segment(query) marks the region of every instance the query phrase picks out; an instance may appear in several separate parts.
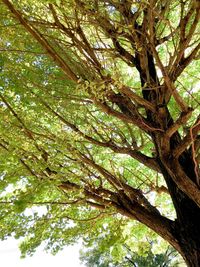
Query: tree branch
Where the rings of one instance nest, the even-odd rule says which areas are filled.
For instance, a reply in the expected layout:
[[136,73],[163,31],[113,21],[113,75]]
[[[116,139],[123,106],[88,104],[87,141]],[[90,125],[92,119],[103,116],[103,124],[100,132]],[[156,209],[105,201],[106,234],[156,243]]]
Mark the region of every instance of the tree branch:
[[[174,149],[173,153],[173,157],[178,158],[187,148],[197,136],[199,131],[200,131],[200,116],[199,116],[195,123],[191,128],[191,129],[188,134],[187,134],[179,145]],[[192,132],[192,137],[191,135]]]
[[26,20],[27,19],[24,19],[22,14],[17,10],[14,7],[9,0],[2,0],[7,7],[26,29],[40,44],[55,61],[61,68],[69,79],[75,82],[79,81],[75,74],[62,58],[60,57],[56,51],[42,35],[41,33],[37,31],[37,30],[33,25],[29,25]]
[[187,108],[189,109],[185,112],[182,112],[176,122],[172,123],[174,124],[170,126],[167,130],[165,134],[166,137],[169,138],[177,131],[180,127],[181,126],[187,122],[191,116],[193,111],[193,109],[191,108]]
[[41,101],[44,105],[47,108],[57,117],[67,126],[72,130],[77,133],[86,140],[95,145],[112,149],[115,152],[123,154],[126,154],[137,160],[146,166],[158,172],[160,172],[160,170],[159,166],[154,158],[149,157],[134,149],[134,150],[129,147],[120,147],[110,140],[106,142],[102,142],[97,140],[90,136],[89,136],[81,131],[73,124],[69,122],[64,118],[57,112],[52,109],[44,100],[40,99]]
[[155,108],[153,104],[141,97],[137,94],[132,91],[134,90],[131,90],[128,86],[122,85],[124,86],[120,87],[119,91],[123,93],[131,99],[138,104],[142,105],[143,106],[147,109],[153,111],[151,112],[155,112]]
[[192,200],[200,207],[200,190],[196,184],[189,178],[183,170],[179,162],[177,161],[179,160],[174,158],[167,161],[165,161],[168,171],[179,189],[182,191]]

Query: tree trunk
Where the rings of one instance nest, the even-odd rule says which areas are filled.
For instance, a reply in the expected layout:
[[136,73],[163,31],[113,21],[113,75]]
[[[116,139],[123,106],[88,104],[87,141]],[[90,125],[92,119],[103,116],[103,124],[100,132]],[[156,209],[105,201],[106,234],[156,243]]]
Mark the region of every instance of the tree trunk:
[[[154,132],[150,134],[154,143],[157,155],[157,160],[166,183],[174,205],[177,217],[175,221],[174,238],[177,240],[180,247],[180,253],[189,267],[200,267],[200,210],[196,203],[181,190],[174,181],[169,172],[163,159],[166,156],[162,146],[162,134]],[[157,107],[158,111],[156,115],[149,110],[146,110],[147,117],[147,121],[151,123],[154,127],[160,128],[165,131],[174,123],[169,111],[164,97],[166,89],[161,88],[159,82],[157,75],[154,61],[149,49],[146,53],[146,69],[142,69],[145,64],[143,64],[140,55],[136,56],[136,67],[140,74],[141,83],[143,90],[143,97]],[[178,161],[182,170],[196,185],[197,183],[197,179],[195,171],[195,165],[192,156],[192,152],[191,148],[185,150],[179,157]],[[171,151],[179,145],[181,141],[181,138],[177,130],[177,132],[171,136],[169,143],[169,151]],[[168,151],[168,162],[173,164],[173,160]],[[157,90],[153,89],[149,91],[150,83],[153,88],[158,88]],[[144,90],[146,85],[149,90]]]
[[[164,169],[162,164],[160,164],[162,172],[168,186],[169,191],[176,211],[177,217],[175,221],[174,237],[178,242],[181,250],[180,253],[183,257],[188,267],[200,267],[200,211],[198,206],[180,190],[177,187],[173,180],[168,174],[166,170]],[[188,166],[189,162],[185,162],[185,165]]]
[[190,223],[182,222],[181,224],[177,223],[177,228],[178,228],[176,233],[182,250],[182,255],[188,267],[199,267],[200,265],[200,249],[199,226],[196,225],[195,221],[193,226],[191,221]]

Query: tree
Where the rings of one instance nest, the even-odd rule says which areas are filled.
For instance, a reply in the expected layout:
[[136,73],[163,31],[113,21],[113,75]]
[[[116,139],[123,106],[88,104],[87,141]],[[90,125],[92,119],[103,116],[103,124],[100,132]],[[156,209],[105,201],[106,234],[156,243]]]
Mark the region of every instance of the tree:
[[[16,237],[26,236],[26,241],[22,245],[22,251],[33,251],[44,239],[48,241],[55,252],[60,246],[74,241],[74,236],[79,237],[101,224],[103,228],[107,219],[126,217],[130,220],[136,220],[155,232],[176,249],[183,257],[188,266],[200,266],[200,207],[199,168],[200,120],[198,90],[200,1],[196,0],[187,1],[181,0],[166,1],[162,0],[137,1],[125,0],[96,0],[92,1],[70,0],[41,1],[27,0],[16,1],[2,0],[1,7],[1,83],[0,88],[1,108],[1,213],[2,239],[14,232]],[[34,207],[45,207],[39,210]]]
[[82,262],[86,263],[87,267],[120,267],[171,267],[180,266],[178,262],[177,261],[173,262],[173,261],[176,256],[177,255],[173,255],[174,252],[172,248],[171,250],[167,250],[165,254],[153,254],[151,250],[147,251],[147,253],[144,257],[136,253],[131,251],[127,252],[127,256],[126,256],[118,262],[114,261],[113,262],[113,257],[111,256],[110,251],[104,250],[101,252],[97,249],[99,248],[95,248],[91,250],[85,251],[81,256],[81,258]]
[[[81,250],[81,261],[86,264],[87,267],[152,267],[157,267],[184,266],[186,265],[181,265],[182,261],[175,250],[171,246],[166,246],[162,253],[161,245],[159,244],[159,251],[153,251],[153,242],[148,240],[145,236],[139,240],[134,236],[131,241],[127,242],[127,237],[120,231],[119,226],[115,226],[115,228],[119,228],[116,235],[116,231],[108,231],[100,236],[92,239],[86,239],[84,243],[86,249]],[[136,232],[136,229],[133,230]]]

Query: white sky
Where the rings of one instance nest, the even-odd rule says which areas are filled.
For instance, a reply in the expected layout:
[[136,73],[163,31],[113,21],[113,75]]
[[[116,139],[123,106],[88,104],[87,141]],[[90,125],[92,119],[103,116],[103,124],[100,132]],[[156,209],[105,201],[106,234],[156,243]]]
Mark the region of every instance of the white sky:
[[28,257],[24,259],[20,259],[20,252],[18,246],[18,241],[11,239],[4,241],[0,241],[0,251],[1,267],[37,267],[44,266],[53,267],[57,266],[62,267],[84,267],[84,265],[80,264],[79,257],[79,253],[80,245],[70,246],[65,248],[65,249],[54,256],[45,252],[40,248],[38,250],[32,257]]

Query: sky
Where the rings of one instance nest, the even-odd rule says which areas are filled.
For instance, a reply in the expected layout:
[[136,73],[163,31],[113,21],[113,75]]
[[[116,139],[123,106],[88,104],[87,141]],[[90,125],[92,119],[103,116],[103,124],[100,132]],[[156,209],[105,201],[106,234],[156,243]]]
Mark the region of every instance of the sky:
[[48,254],[41,249],[43,248],[39,248],[37,252],[32,257],[28,257],[24,259],[20,259],[20,252],[17,244],[20,242],[13,239],[9,239],[5,241],[0,241],[0,251],[1,267],[37,267],[44,266],[53,267],[57,266],[62,267],[84,267],[84,265],[80,264],[79,257],[79,253],[80,245],[71,246],[67,247],[62,251],[60,252],[55,256]]

